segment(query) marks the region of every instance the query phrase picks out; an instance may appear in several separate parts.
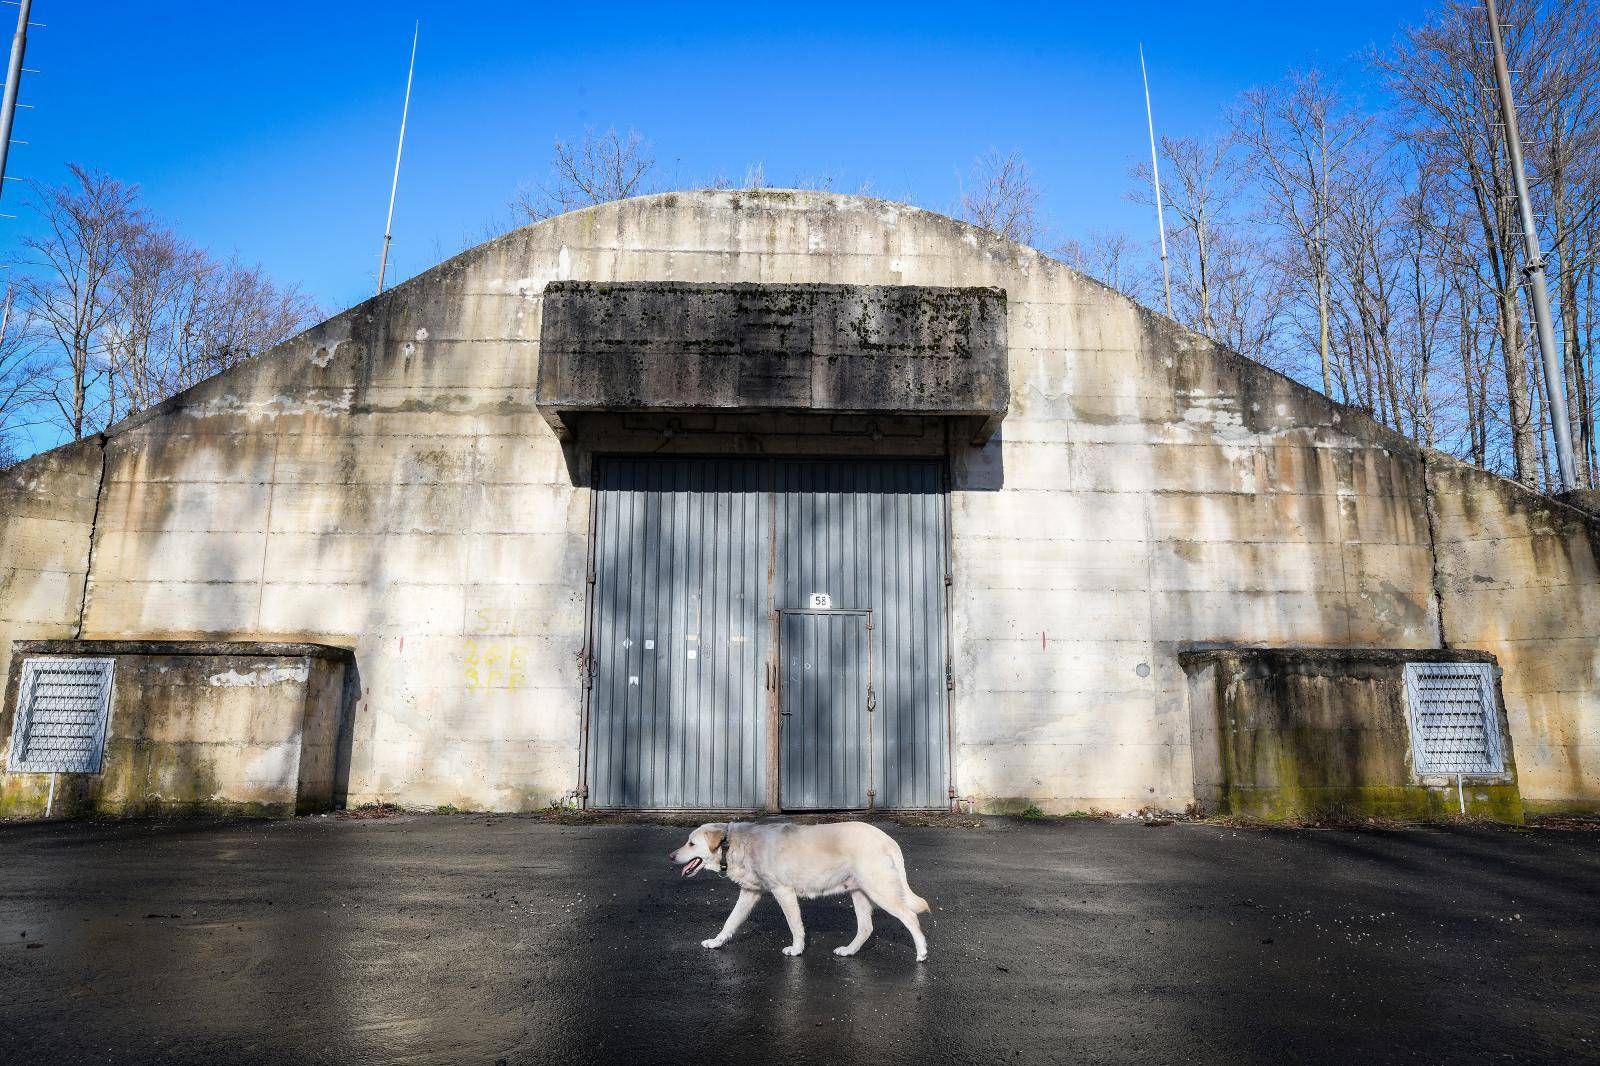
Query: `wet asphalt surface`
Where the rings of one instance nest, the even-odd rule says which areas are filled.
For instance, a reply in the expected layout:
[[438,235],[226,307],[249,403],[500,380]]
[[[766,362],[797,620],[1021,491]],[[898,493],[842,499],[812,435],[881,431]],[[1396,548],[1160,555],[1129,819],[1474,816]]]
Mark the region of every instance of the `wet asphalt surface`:
[[664,858],[686,830],[654,825],[558,826],[530,818],[465,816],[270,823],[0,826],[0,1062],[286,1063],[919,1062],[1600,1062],[1600,833],[1443,828],[1390,831],[1269,831],[1077,821],[1048,824],[1000,821],[981,829],[886,827],[902,842],[913,887],[931,901],[929,962],[917,965],[905,930],[879,911],[874,939],[852,960],[830,954],[854,929],[848,898],[802,902],[810,939],[806,955],[791,960],[780,910],[765,899],[736,938],[716,953],[698,946],[718,929],[737,892],[712,874],[681,880]]

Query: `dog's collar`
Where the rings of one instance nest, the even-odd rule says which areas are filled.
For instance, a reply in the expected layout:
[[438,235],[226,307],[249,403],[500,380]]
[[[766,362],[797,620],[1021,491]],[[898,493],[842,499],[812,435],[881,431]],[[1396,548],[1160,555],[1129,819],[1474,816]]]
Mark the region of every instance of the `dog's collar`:
[[718,849],[720,871],[725,878],[729,876],[728,871],[728,855],[731,839],[732,821],[726,824],[724,835]]

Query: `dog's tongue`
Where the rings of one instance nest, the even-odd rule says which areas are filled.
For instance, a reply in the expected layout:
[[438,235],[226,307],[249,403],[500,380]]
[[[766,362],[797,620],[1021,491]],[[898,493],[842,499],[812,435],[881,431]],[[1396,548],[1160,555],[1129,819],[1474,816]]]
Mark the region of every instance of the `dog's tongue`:
[[702,864],[702,860],[697,857],[693,859],[682,868],[679,875],[685,877],[690,876],[697,871]]

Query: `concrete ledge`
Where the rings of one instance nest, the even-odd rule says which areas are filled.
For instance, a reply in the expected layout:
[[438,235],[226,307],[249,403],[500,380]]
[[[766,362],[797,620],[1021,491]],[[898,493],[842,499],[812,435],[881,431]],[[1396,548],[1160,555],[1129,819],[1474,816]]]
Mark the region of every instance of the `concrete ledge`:
[[1497,721],[1506,758],[1504,774],[1464,777],[1459,795],[1454,777],[1421,776],[1414,771],[1404,666],[1413,662],[1496,663],[1492,654],[1471,650],[1352,648],[1259,648],[1201,646],[1184,649],[1178,657],[1187,674],[1196,800],[1204,812],[1272,820],[1388,818],[1435,818],[1459,812],[1463,803],[1469,816],[1521,823],[1523,810],[1496,668]]
[[305,643],[115,640],[14,641],[4,705],[0,707],[0,768],[5,766],[13,742],[23,662],[31,658],[111,658],[115,665],[103,761],[98,773],[0,772],[0,819],[88,816],[220,814],[283,817],[331,808],[340,783],[339,736],[345,710],[345,679],[354,657],[348,648]]
[[354,662],[354,652],[350,648],[314,643],[148,640],[27,640],[13,642],[13,653],[28,655],[69,655],[105,657],[128,655],[269,657],[276,658],[311,658],[344,663]]
[[582,412],[751,411],[946,416],[969,422],[974,443],[986,441],[1003,419],[1008,403],[1006,295],[997,288],[806,284],[595,283],[552,282],[544,289],[536,404],[559,437],[571,438],[570,416]]

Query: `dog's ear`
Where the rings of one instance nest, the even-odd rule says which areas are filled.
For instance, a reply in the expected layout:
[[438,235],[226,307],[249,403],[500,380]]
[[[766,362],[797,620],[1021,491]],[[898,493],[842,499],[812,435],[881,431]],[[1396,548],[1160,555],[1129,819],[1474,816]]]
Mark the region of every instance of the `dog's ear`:
[[705,836],[708,849],[714,852],[719,849],[724,838],[725,833],[724,829],[718,828],[716,829],[707,829]]

